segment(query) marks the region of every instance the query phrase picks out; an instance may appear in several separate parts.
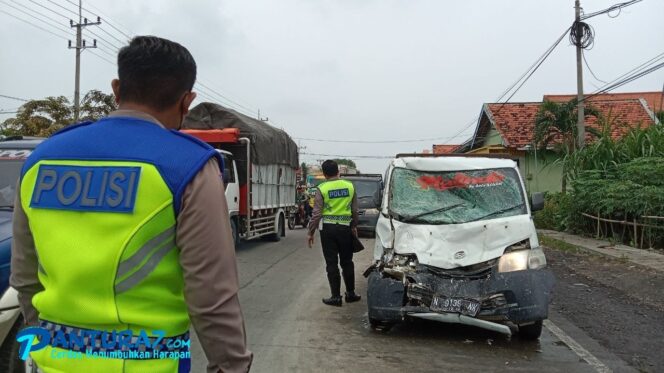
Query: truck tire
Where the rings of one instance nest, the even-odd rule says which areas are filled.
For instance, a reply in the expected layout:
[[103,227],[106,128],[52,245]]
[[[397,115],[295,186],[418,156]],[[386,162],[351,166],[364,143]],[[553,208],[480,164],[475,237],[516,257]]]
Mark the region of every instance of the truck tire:
[[266,236],[266,240],[273,242],[278,242],[280,241],[282,236],[285,236],[285,228],[284,215],[280,214],[278,220],[277,230],[276,232]]
[[232,235],[234,246],[236,248],[237,248],[239,241],[239,237],[237,223],[236,219],[231,218],[230,222]]
[[521,339],[526,340],[530,340],[530,341],[539,339],[542,331],[543,321],[538,319],[534,324],[519,326],[518,331],[518,335]]
[[25,366],[25,362],[20,359],[18,355],[20,346],[16,339],[16,335],[23,324],[23,320],[21,316],[15,321],[14,325],[2,344],[0,348],[0,372],[17,373],[26,373]]

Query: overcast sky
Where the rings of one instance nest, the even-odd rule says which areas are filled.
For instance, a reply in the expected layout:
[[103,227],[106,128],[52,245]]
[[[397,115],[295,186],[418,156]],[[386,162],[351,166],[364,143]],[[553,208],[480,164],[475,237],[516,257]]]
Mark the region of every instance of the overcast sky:
[[[478,115],[484,102],[494,102],[562,33],[574,19],[573,0],[470,1],[408,0],[182,0],[85,0],[83,6],[102,18],[102,25],[85,28],[84,37],[90,42],[97,37],[100,48],[93,51],[113,63],[116,48],[127,38],[103,20],[107,19],[126,34],[151,34],[171,39],[188,47],[198,64],[200,81],[256,116],[257,111],[296,138],[379,140],[428,139],[417,143],[358,144],[300,141],[305,153],[384,156],[430,148],[433,143],[461,143],[471,135],[474,127],[467,124]],[[74,96],[74,51],[67,49],[67,37],[74,39],[67,23],[76,7],[67,0],[55,0],[62,8],[46,0],[0,0],[0,9],[60,34],[64,40],[0,12],[0,33],[3,47],[0,62],[0,94],[30,99],[56,95]],[[622,11],[616,19],[603,15],[587,20],[595,29],[595,48],[586,52],[587,61],[599,79],[609,81],[664,51],[664,0],[645,0]],[[576,93],[575,53],[566,38],[511,101],[540,101],[543,94]],[[110,93],[110,80],[116,77],[115,65],[85,51],[82,58],[81,92],[96,88]],[[618,91],[658,91],[664,83],[664,68],[624,87]],[[363,172],[383,172],[388,162],[384,159],[355,159]],[[622,0],[582,0],[586,13],[602,9]],[[37,11],[62,24],[61,32],[17,10],[42,18]],[[584,69],[585,92],[592,92],[602,85]],[[0,98],[0,111],[17,108],[22,102]],[[303,155],[302,160],[315,162],[323,156]]]

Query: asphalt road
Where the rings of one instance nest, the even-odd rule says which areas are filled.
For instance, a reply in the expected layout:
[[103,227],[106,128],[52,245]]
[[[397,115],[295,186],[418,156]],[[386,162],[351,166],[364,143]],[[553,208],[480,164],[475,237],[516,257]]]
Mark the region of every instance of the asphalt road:
[[[496,371],[541,372],[592,372],[629,371],[622,361],[603,349],[593,340],[561,316],[552,314],[539,342],[528,342],[475,328],[419,320],[399,325],[386,333],[371,331],[366,318],[366,300],[339,308],[326,306],[321,303],[321,298],[329,294],[318,236],[313,249],[306,248],[305,230],[287,231],[287,236],[278,243],[256,242],[242,244],[237,251],[241,282],[240,298],[245,318],[249,346],[255,355],[252,372],[323,372],[327,371],[358,372],[492,372]],[[372,260],[373,240],[364,240],[366,250],[355,257],[357,291],[365,297],[367,281],[360,275]],[[192,344],[192,372],[205,372],[206,361],[199,344],[194,340]]]

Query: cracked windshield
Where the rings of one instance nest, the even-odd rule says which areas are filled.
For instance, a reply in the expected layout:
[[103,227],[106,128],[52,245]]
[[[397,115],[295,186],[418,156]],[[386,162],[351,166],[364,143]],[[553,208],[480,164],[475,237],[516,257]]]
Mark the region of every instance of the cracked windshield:
[[484,219],[513,216],[526,213],[525,206],[517,173],[511,169],[497,169],[444,172],[428,172],[398,168],[393,171],[390,207],[392,213],[398,214],[402,221],[432,224],[459,224]]

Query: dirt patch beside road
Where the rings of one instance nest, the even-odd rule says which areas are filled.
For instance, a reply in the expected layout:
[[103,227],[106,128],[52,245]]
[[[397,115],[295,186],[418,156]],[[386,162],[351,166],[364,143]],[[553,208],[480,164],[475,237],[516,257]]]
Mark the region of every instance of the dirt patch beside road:
[[664,372],[664,311],[664,274],[624,261],[586,253],[564,245],[556,245],[559,249],[547,248],[546,253],[550,268],[555,272],[557,282],[551,307],[564,316],[609,350],[634,367],[645,372]]

